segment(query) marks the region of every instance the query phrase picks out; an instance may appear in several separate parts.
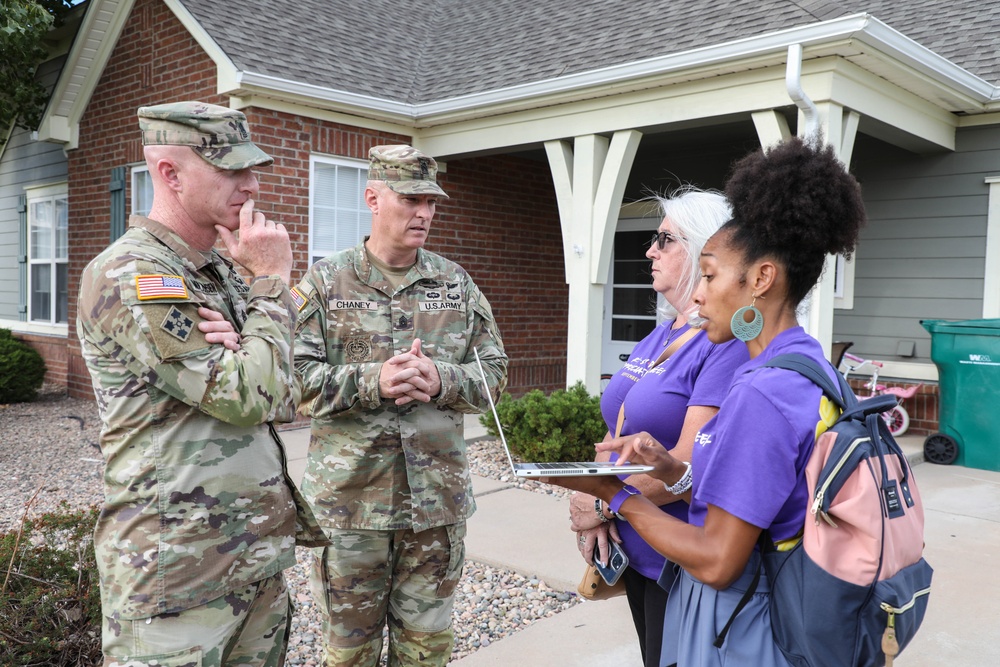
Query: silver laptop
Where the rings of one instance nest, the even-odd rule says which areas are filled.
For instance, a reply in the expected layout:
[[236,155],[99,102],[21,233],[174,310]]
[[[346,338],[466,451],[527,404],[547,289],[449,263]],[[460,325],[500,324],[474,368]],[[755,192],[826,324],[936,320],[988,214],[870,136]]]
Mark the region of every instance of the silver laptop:
[[612,462],[569,462],[547,463],[515,463],[505,438],[504,434],[477,350],[473,348],[474,353],[484,387],[502,444],[514,475],[521,478],[557,476],[581,476],[590,474],[601,475],[630,475],[648,472],[653,470],[653,466],[626,463],[619,466]]

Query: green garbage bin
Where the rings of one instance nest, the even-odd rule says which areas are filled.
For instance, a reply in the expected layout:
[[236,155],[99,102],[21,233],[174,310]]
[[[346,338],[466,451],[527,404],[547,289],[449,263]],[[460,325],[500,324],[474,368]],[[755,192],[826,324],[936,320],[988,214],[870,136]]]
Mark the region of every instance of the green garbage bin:
[[1000,409],[1000,318],[961,321],[924,320],[920,323],[931,333],[931,357],[939,370],[939,421],[940,433],[929,436],[925,442],[925,455],[931,462],[944,463],[954,462],[972,468],[1000,471],[1000,421],[996,418]]

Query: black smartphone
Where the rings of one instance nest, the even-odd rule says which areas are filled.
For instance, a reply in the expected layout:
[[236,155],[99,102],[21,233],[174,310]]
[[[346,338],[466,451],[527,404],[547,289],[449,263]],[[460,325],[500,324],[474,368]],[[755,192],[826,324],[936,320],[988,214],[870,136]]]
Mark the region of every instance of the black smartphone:
[[594,565],[608,585],[614,585],[627,567],[629,563],[628,557],[618,544],[609,540],[609,547],[610,553],[606,567],[601,565],[599,561],[600,553],[599,548],[595,548],[593,557]]

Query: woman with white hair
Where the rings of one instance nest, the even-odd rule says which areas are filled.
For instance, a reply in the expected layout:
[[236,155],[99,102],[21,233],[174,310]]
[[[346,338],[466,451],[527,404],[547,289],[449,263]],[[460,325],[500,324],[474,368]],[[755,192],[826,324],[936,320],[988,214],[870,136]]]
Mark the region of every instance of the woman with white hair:
[[[700,277],[699,256],[706,241],[730,218],[730,208],[723,195],[687,187],[667,197],[656,197],[663,218],[645,256],[651,261],[652,288],[666,301],[666,319],[634,347],[627,363],[611,379],[601,398],[601,410],[609,431],[606,440],[615,434],[620,415],[623,419],[620,436],[649,431],[677,460],[690,461],[695,434],[718,410],[737,368],[749,359],[745,346],[732,341],[718,345],[711,343],[698,328],[697,307],[691,299]],[[591,565],[596,548],[603,563],[608,561],[610,540],[618,541],[630,560],[623,578],[645,666],[659,665],[667,592],[656,583],[666,561],[624,521],[615,516],[601,499],[578,492],[571,501],[571,520],[582,556]],[[671,516],[686,521],[691,480],[688,474],[668,490],[663,483],[645,474],[622,478]],[[614,460],[603,453],[597,460]]]

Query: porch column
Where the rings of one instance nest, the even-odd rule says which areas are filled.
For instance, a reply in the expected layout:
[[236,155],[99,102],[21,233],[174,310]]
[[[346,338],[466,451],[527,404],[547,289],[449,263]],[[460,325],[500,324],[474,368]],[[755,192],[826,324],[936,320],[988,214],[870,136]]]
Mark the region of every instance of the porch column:
[[[806,313],[800,316],[806,331],[820,342],[829,358],[833,336],[833,320],[835,304],[835,276],[837,259],[836,255],[827,255],[825,267],[819,281],[803,304],[807,309]],[[859,113],[843,109],[842,105],[828,101],[817,103],[819,126],[825,143],[833,147],[834,151],[845,167],[849,168],[855,142],[859,119]],[[854,264],[853,259],[845,263],[845,281],[853,281]],[[798,126],[804,127],[801,111]]]
[[[829,357],[833,335],[832,331],[833,313],[835,305],[835,283],[836,255],[829,255],[818,283],[803,302],[799,320],[806,331],[820,342]],[[831,145],[839,159],[849,168],[859,121],[859,113],[845,110],[842,105],[827,101],[816,104],[818,125],[825,143]],[[792,136],[782,113],[772,110],[753,112],[752,116],[761,146],[768,147]],[[804,134],[806,127],[805,114],[800,110],[797,124],[800,137]],[[845,281],[853,280],[853,259],[845,263]]]
[[792,135],[785,116],[776,110],[764,110],[751,113],[752,117],[761,146],[767,148],[791,137]]
[[633,129],[614,132],[611,140],[599,135],[577,136],[572,142],[564,140],[547,141],[545,145],[556,191],[563,241],[566,282],[569,286],[567,356],[567,388],[581,380],[592,394],[599,393],[604,295],[604,286],[608,278],[614,234],[626,183],[642,134]]

